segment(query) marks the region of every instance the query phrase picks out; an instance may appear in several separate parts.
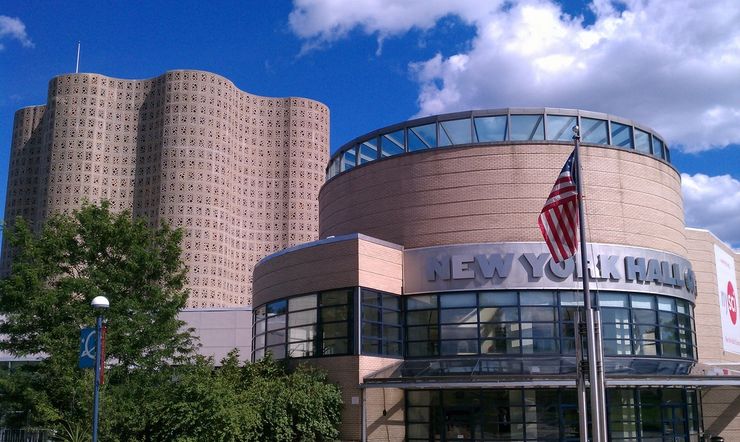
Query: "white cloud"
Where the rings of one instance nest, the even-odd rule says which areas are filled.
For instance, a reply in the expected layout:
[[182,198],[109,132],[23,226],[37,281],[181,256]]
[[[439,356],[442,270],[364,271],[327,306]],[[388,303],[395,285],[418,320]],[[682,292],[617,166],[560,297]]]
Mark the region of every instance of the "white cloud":
[[293,31],[311,47],[329,44],[356,29],[381,40],[416,29],[429,30],[444,16],[454,15],[477,30],[466,52],[410,62],[410,67],[419,85],[419,115],[470,109],[524,106],[572,107],[605,112],[629,118],[650,126],[687,151],[698,151],[740,142],[740,4],[735,0],[676,0],[669,2],[658,0],[627,0],[619,3],[624,8],[621,12],[608,0],[595,0],[590,6],[597,19],[587,27],[581,18],[564,14],[560,5],[550,0],[520,0],[491,2],[480,0],[360,0],[349,2],[341,0],[295,0],[290,22]]
[[[10,38],[18,41],[25,47],[34,47],[33,43],[27,35],[25,25],[19,18],[0,15],[0,39]],[[4,49],[4,45],[0,42],[0,50]]]
[[692,175],[682,174],[682,191],[684,199],[684,206],[687,226],[705,228],[711,231],[721,239],[737,248],[740,247],[740,225],[737,221],[740,217],[740,181],[728,175],[712,176],[701,174]]

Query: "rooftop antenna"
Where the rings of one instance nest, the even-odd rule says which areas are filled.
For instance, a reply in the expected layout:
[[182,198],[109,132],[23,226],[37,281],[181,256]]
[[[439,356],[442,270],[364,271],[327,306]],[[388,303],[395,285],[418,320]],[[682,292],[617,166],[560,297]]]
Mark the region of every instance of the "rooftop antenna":
[[79,73],[79,69],[80,53],[80,41],[78,41],[77,46],[77,51],[76,64],[75,73]]

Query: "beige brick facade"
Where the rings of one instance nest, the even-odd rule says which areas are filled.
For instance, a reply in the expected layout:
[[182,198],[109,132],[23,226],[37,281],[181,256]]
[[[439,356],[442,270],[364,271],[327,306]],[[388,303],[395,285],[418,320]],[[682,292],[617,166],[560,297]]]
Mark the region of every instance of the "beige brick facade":
[[[301,98],[276,98],[255,96],[241,91],[229,80],[206,71],[171,71],[149,80],[123,80],[96,74],[73,74],[56,77],[50,81],[47,105],[19,109],[15,118],[5,216],[9,222],[21,215],[37,227],[52,213],[77,209],[83,201],[110,200],[116,210],[127,210],[156,224],[162,220],[185,230],[183,258],[189,269],[190,308],[251,305],[251,279],[253,266],[261,257],[290,246],[317,239],[318,223],[318,191],[324,180],[324,168],[328,158],[329,109],[319,102]],[[3,251],[3,268],[8,272],[8,253]]]

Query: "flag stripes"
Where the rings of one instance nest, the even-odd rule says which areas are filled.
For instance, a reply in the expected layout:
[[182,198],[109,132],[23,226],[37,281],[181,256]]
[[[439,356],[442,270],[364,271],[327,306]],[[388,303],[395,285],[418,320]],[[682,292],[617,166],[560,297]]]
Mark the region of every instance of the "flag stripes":
[[567,259],[574,255],[578,247],[578,196],[576,178],[575,149],[568,158],[559,175],[538,218],[538,225],[554,261],[558,263]]

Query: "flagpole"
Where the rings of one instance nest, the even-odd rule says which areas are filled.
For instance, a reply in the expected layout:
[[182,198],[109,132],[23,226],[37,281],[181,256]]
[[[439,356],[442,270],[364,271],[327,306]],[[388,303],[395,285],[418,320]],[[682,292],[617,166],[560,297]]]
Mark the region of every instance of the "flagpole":
[[577,176],[576,182],[579,208],[578,214],[579,220],[581,267],[586,324],[588,369],[590,385],[591,432],[592,442],[607,442],[607,429],[605,399],[605,389],[603,371],[603,359],[601,355],[600,335],[598,329],[599,315],[593,305],[589,289],[589,278],[585,228],[585,213],[582,188],[580,153],[580,131],[579,126],[573,127],[575,147],[575,169]]

